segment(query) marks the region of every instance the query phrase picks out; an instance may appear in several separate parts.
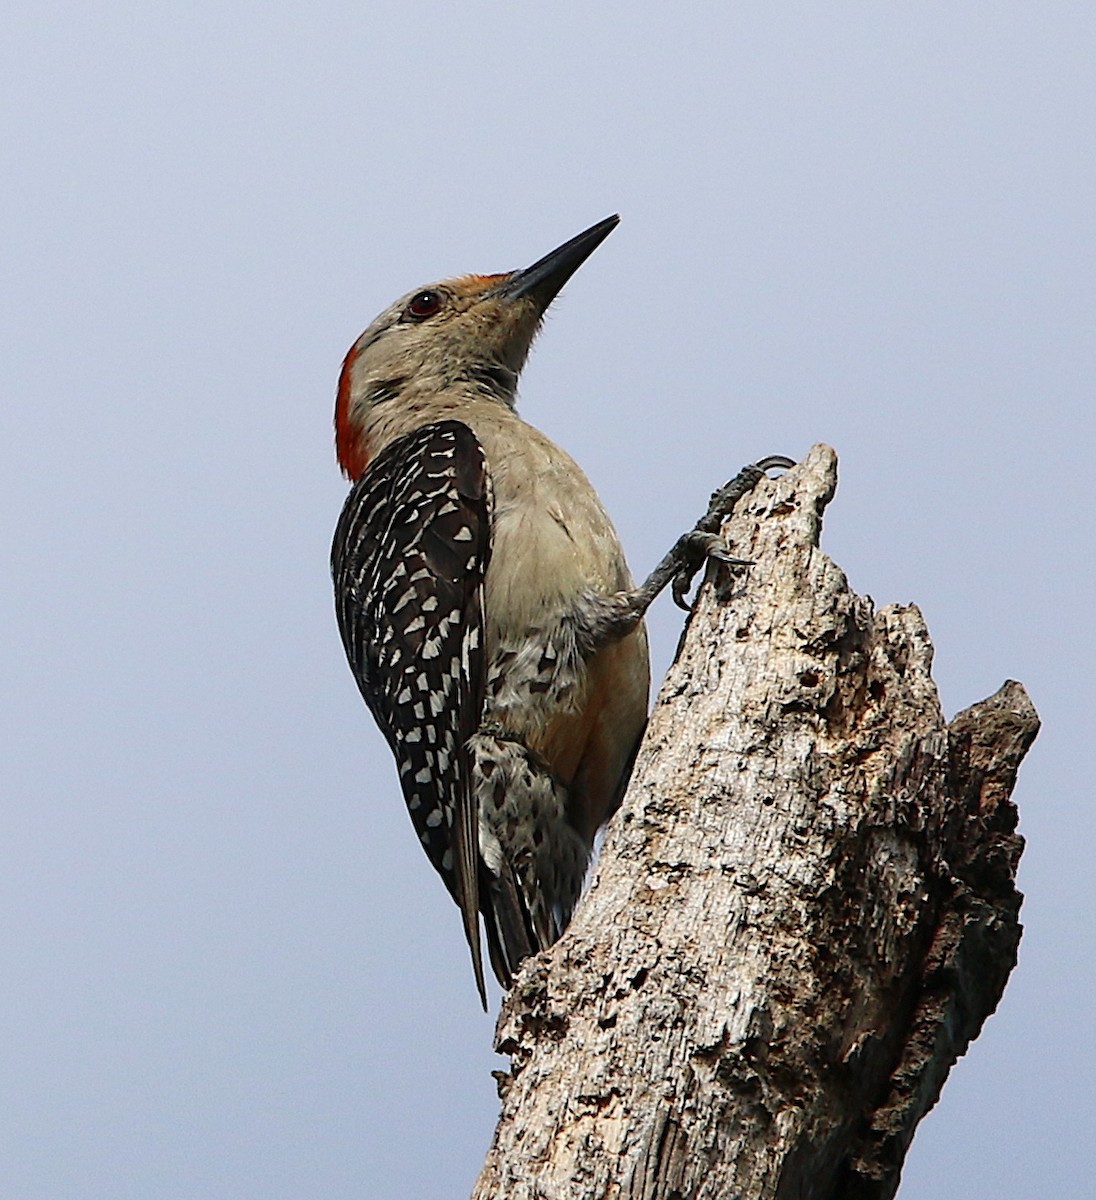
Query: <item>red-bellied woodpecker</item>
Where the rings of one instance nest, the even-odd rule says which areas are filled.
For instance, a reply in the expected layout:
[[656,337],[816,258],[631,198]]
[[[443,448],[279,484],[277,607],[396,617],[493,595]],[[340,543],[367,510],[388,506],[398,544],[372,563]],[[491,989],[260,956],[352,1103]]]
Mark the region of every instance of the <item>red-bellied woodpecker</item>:
[[618,805],[646,719],[649,673],[643,614],[657,593],[673,579],[677,596],[707,555],[735,564],[718,536],[719,517],[777,460],[748,469],[714,498],[708,517],[678,542],[643,586],[634,588],[616,532],[591,485],[575,461],[514,412],[517,380],[545,310],[565,282],[617,224],[615,215],[590,228],[525,270],[495,276],[465,276],[417,289],[385,310],[358,339],[342,365],[335,417],[338,460],[353,484],[335,533],[332,560],[337,616],[345,650],[362,694],[395,755],[405,801],[427,854],[461,910],[481,998],[485,997],[478,920],[482,913],[492,967],[505,988],[523,959],[557,940],[577,902],[596,832]]

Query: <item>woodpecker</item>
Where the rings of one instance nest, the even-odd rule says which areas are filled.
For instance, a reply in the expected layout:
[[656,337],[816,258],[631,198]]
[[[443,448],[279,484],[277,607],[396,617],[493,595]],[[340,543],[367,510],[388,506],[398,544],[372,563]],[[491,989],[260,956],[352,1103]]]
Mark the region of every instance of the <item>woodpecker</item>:
[[481,916],[491,964],[501,986],[508,989],[522,960],[554,942],[568,923],[579,896],[596,832],[618,806],[647,718],[649,663],[643,615],[659,591],[672,580],[678,602],[705,557],[740,565],[717,534],[721,516],[777,458],[747,468],[715,496],[707,518],[680,539],[640,589],[634,586],[613,524],[584,473],[569,456],[514,411],[518,378],[544,314],[564,284],[619,222],[611,215],[525,269],[497,275],[468,275],[417,288],[378,315],[343,360],[334,415],[338,462],[352,484],[335,533],[331,560],[338,625],[352,673],[396,760],[403,796],[425,851],[461,911],[480,998],[486,1008],[480,936]]

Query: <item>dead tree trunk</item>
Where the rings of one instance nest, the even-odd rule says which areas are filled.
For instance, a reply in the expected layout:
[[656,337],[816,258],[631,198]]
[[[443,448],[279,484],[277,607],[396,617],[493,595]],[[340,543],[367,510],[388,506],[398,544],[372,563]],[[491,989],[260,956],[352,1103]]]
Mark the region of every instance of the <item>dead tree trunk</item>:
[[1021,850],[1010,789],[1039,723],[1022,687],[1015,682],[945,724],[930,673],[932,645],[916,607],[874,610],[818,548],[822,512],[837,482],[834,452],[818,445],[801,465],[741,501],[729,529],[734,548],[757,565],[732,579],[723,570],[704,588],[677,660],[662,689],[623,809],[612,822],[596,881],[563,941],[525,968],[498,1019],[498,1049],[512,1057],[511,1073],[500,1073],[501,1118],[473,1200],[878,1200],[893,1196],[914,1129],[999,998],[1015,960],[1020,931],[1014,873]]

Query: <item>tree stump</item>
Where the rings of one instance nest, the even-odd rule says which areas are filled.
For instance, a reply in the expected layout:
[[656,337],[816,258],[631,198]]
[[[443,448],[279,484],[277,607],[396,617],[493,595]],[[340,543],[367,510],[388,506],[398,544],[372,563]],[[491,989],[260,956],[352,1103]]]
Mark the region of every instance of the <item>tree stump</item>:
[[1039,726],[1022,685],[1012,682],[946,724],[930,672],[932,646],[918,608],[874,605],[851,592],[843,572],[818,548],[822,514],[837,485],[834,451],[817,445],[801,464],[741,500],[727,529],[734,551],[756,563],[739,574],[713,564],[650,722],[625,802],[610,826],[594,883],[561,942],[525,967],[499,1013],[497,1049],[513,1061],[499,1076],[502,1116],[472,1200],[880,1200],[894,1195],[914,1127],[935,1101],[949,1070],[994,1010],[1016,958],[1021,897],[1013,883],[1022,845],[1010,796],[1018,767]]

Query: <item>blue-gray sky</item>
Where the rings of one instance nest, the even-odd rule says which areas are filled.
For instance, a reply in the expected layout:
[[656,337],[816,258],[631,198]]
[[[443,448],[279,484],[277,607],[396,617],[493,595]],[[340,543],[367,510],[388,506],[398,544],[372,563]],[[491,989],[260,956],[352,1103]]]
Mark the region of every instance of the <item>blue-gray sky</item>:
[[[467,1194],[494,1124],[492,1022],[479,1011],[456,914],[412,836],[390,762],[347,673],[331,612],[326,550],[345,488],[332,463],[330,417],[339,360],[360,329],[397,294],[446,274],[520,267],[610,211],[624,221],[560,297],[523,381],[522,412],[574,452],[599,487],[642,574],[743,461],[828,440],[841,454],[841,482],[823,540],[862,593],[922,605],[937,646],[937,679],[949,714],[1019,677],[1046,723],[1021,777],[1026,938],[1005,1000],[916,1137],[901,1198],[1087,1195],[1093,1175],[1093,812],[1092,499],[1096,213],[1096,9],[1087,3],[509,4],[82,4],[42,0],[8,7],[1,53],[0,501],[2,505],[0,807],[0,1193],[8,1200],[295,1200],[307,1196],[425,1200]],[[681,617],[664,601],[652,621],[657,664],[666,667]]]

